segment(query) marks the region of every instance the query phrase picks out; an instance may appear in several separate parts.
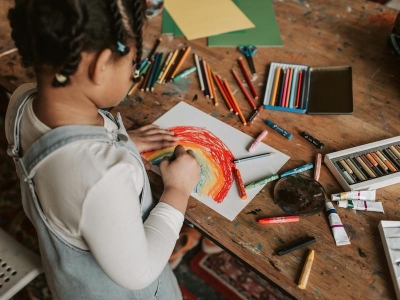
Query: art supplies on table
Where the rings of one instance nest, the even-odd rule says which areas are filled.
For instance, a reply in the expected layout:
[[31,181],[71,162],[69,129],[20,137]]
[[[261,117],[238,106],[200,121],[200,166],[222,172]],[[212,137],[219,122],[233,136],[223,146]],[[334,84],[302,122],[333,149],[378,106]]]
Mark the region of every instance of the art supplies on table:
[[305,263],[299,280],[298,287],[301,289],[305,289],[307,284],[308,280],[311,270],[312,265],[314,260],[314,250],[311,250],[308,255]]
[[324,146],[324,144],[317,139],[312,136],[305,131],[303,131],[300,135],[307,140],[317,147],[318,149],[322,149]]
[[233,160],[233,163],[237,164],[243,162],[255,159],[266,157],[270,156],[274,154],[273,152],[267,152],[269,153],[257,154],[259,155],[250,156],[242,158],[236,159]]
[[314,68],[304,65],[280,63],[272,62],[270,66],[263,102],[265,109],[276,110],[297,113],[320,114],[351,114],[353,110],[352,71],[351,67],[332,67]]
[[279,126],[273,123],[272,121],[268,120],[264,120],[264,123],[279,133],[285,137],[289,139],[292,139],[293,135]]
[[400,182],[400,136],[395,137],[343,150],[325,155],[324,162],[338,181],[345,191],[360,190],[373,190]]
[[281,178],[285,177],[299,173],[304,172],[313,168],[314,167],[313,163],[309,163],[305,165],[299,167],[285,172],[280,175]]
[[[237,157],[247,157],[249,153],[246,148],[254,139],[241,131],[228,125],[221,121],[184,102],[180,102],[153,123],[163,128],[168,129],[180,138],[179,144],[183,146],[186,150],[191,149],[202,168],[200,181],[191,195],[196,199],[226,218],[231,221],[250,203],[263,187],[263,185],[245,191],[247,195],[247,200],[243,201],[235,181],[235,175],[232,169],[235,165],[232,161]],[[236,165],[240,170],[243,183],[253,182],[266,176],[264,174],[276,174],[288,160],[288,156],[262,142],[251,155],[256,155],[270,152],[274,152],[274,159],[267,157],[258,158]],[[163,157],[172,155],[175,146],[140,154],[152,164],[152,171],[161,174],[157,165]],[[259,168],[261,163],[263,167]]]
[[356,200],[375,201],[376,199],[376,190],[361,190],[363,191],[358,191],[344,192],[336,194],[331,194],[331,199],[332,201],[351,200]]
[[337,246],[346,245],[350,244],[350,241],[339,216],[332,203],[330,202],[326,202],[326,211],[328,216],[330,227],[331,227],[334,239]]
[[268,224],[285,223],[297,222],[300,220],[299,216],[284,216],[282,217],[263,218],[257,221],[258,224]]
[[250,152],[254,151],[266,136],[267,136],[268,132],[267,130],[263,130],[257,138],[251,145],[248,150]]
[[316,156],[315,163],[314,180],[318,181],[320,176],[322,160],[322,154],[320,153],[319,152]]
[[391,276],[394,286],[397,297],[397,299],[400,299],[400,250],[400,221],[391,221],[381,220],[378,226],[384,250]]

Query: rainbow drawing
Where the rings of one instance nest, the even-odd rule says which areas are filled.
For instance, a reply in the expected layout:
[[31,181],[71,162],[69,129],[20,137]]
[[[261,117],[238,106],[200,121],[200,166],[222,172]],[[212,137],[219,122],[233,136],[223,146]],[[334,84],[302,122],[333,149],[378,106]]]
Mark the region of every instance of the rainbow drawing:
[[[208,196],[218,203],[223,202],[234,181],[232,171],[234,156],[227,146],[215,135],[203,127],[187,126],[178,126],[169,128],[175,135],[181,137],[179,144],[183,146],[186,150],[191,149],[195,154],[198,161],[201,166],[201,178],[194,191],[201,196]],[[170,147],[164,149],[142,153],[141,155],[152,164],[159,164],[164,156],[171,156],[175,147]]]

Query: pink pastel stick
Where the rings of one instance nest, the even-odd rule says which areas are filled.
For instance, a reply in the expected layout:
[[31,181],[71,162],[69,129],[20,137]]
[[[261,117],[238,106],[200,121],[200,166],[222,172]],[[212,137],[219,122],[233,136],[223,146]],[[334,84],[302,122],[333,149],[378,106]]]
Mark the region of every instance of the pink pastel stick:
[[265,129],[257,138],[253,143],[248,150],[250,152],[251,152],[260,144],[263,139],[268,133],[267,129],[266,131]]
[[285,78],[283,94],[282,99],[281,107],[287,107],[285,106],[286,102],[287,91],[288,89],[289,75],[290,69],[288,69],[286,73],[286,78]]

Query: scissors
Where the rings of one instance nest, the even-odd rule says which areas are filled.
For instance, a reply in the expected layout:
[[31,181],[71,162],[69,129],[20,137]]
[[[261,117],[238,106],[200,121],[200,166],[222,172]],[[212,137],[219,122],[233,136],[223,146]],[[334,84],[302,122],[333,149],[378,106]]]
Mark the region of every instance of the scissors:
[[258,51],[257,47],[252,45],[248,45],[250,46],[239,46],[238,49],[240,52],[246,56],[250,69],[252,74],[254,74],[256,73],[253,59],[254,54]]

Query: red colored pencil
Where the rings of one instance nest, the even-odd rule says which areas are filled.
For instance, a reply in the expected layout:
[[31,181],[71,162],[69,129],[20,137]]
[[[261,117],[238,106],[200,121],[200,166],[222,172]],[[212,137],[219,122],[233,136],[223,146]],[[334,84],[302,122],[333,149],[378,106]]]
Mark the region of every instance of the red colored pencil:
[[286,107],[286,98],[288,83],[288,81],[290,73],[290,69],[288,69],[286,70],[285,79],[283,93],[282,98],[281,107]]
[[290,68],[289,71],[289,79],[287,89],[285,104],[285,107],[289,107],[290,97],[292,81],[293,73],[294,69],[292,68]]
[[296,101],[295,107],[298,108],[300,103],[300,98],[301,86],[302,82],[303,70],[301,70],[299,76],[298,81],[298,85]]
[[281,217],[276,217],[259,219],[257,222],[260,224],[270,224],[279,223],[298,222],[299,220],[299,216],[285,216]]
[[229,103],[232,110],[235,114],[236,115],[238,115],[238,113],[232,99],[231,99],[229,94],[221,78],[217,75],[216,76],[216,77],[225,95],[225,96]]
[[258,98],[258,96],[252,83],[249,77],[242,61],[242,59],[243,58],[239,57],[238,62],[242,72],[254,98],[257,100]]
[[232,69],[231,70],[239,86],[246,98],[251,107],[255,110],[257,109],[254,103],[251,98],[251,97],[243,85],[241,81],[236,72]]

